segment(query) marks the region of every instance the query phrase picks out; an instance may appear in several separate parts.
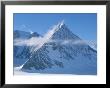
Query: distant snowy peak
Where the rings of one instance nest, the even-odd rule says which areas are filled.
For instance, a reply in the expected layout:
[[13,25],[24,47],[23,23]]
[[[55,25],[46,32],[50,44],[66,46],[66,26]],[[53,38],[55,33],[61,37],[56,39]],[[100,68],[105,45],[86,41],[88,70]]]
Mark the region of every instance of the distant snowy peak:
[[32,32],[32,33],[19,30],[15,30],[14,33],[14,39],[18,38],[16,39],[20,38],[18,39],[28,39],[34,37],[40,37],[40,35],[36,32]]
[[14,33],[14,39],[18,38],[27,39],[29,37],[30,33],[28,32],[23,31],[19,30],[15,30]]
[[39,35],[37,32],[33,32],[31,33],[29,38],[36,37],[40,37],[40,33]]
[[50,39],[61,40],[82,40],[80,38],[71,32],[65,24],[64,21],[62,21],[60,22],[51,29],[46,35],[50,36]]

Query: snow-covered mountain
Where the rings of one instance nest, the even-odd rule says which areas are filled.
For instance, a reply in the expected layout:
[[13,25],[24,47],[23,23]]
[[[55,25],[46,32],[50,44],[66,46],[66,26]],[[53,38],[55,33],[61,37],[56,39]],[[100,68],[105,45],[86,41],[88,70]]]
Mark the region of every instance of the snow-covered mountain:
[[40,35],[36,32],[32,32],[32,33],[19,30],[15,30],[14,33],[14,39],[27,39],[33,37],[39,37]]
[[[60,23],[56,25],[50,30],[46,33],[41,41],[42,41],[39,45],[35,46],[27,46],[27,47],[23,49],[22,54],[20,50],[21,55],[17,55],[21,57],[17,57],[14,53],[15,58],[16,58],[23,59],[21,58],[27,59],[21,64],[21,70],[27,72],[45,73],[60,73],[58,74],[62,73],[67,74],[65,73],[76,74],[82,74],[80,75],[87,74],[97,74],[97,51],[92,48],[87,44],[80,38],[71,32],[68,28],[64,23],[65,22],[60,22]],[[16,52],[16,51],[17,50],[13,51]]]
[[30,56],[30,52],[31,46],[27,46],[26,43],[28,42],[25,42],[33,38],[37,38],[41,36],[36,32],[32,32],[32,33],[19,30],[15,30],[14,33],[14,66],[21,66],[28,58]]

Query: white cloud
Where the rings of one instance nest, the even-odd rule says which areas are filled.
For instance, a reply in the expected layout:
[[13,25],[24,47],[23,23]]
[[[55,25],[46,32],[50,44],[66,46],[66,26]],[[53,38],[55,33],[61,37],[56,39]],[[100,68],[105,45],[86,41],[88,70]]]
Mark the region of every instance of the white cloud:
[[39,37],[40,38],[34,37],[33,37],[29,39],[15,39],[14,41],[14,45],[19,46],[24,46],[22,45],[31,46],[36,46],[42,43],[43,42],[43,38]]

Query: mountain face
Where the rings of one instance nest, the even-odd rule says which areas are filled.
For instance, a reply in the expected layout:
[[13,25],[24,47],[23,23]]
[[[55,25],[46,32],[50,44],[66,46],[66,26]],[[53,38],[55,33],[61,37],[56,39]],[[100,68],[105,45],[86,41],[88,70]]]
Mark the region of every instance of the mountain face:
[[[27,59],[21,64],[19,64],[19,66],[22,65],[22,66],[21,70],[27,72],[45,73],[49,73],[64,74],[79,74],[84,75],[88,74],[92,75],[93,74],[97,74],[97,51],[92,48],[87,44],[80,38],[71,32],[63,22],[61,22],[53,27],[49,32],[47,32],[43,38],[44,41],[39,46],[29,46],[23,47],[25,46],[20,46],[21,48],[20,55],[17,57],[16,53],[14,54],[15,58],[22,59]],[[17,52],[17,53],[19,52],[15,50],[14,52]]]
[[32,32],[32,33],[19,30],[15,30],[14,33],[14,39],[26,39],[34,37],[39,37],[40,35],[36,32]]
[[54,33],[53,34],[51,37],[51,39],[60,40],[75,40],[73,41],[78,40],[80,40],[80,38],[72,33],[67,27],[65,24],[62,23],[64,22],[60,23],[59,24],[54,27],[56,28],[53,28]]
[[36,32],[34,32],[32,33],[18,30],[15,30],[14,33],[14,59],[15,57],[14,62],[14,66],[20,66],[25,63],[26,59],[27,60],[31,53],[30,54],[30,49],[33,47],[29,46],[28,46],[24,44],[19,45],[18,43],[17,45],[15,44],[23,41],[25,41],[34,37],[38,38],[39,37],[41,36]]
[[15,30],[14,33],[14,39],[19,38],[23,39],[27,39],[30,35],[30,33],[28,32],[17,30]]

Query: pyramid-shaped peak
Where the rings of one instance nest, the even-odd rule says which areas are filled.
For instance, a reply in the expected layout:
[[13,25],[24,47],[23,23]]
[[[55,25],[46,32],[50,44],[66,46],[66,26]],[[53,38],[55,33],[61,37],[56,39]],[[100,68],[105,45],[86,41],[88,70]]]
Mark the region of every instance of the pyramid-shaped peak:
[[52,34],[51,38],[54,39],[58,39],[65,40],[69,39],[80,40],[80,38],[74,34],[72,32],[65,24],[63,19],[62,21],[61,21],[55,26],[54,27],[52,30]]
[[71,30],[64,24],[64,20],[62,20],[62,21],[58,23],[58,24],[53,26],[53,28],[46,33],[45,36],[46,39],[51,39],[54,40],[52,39],[57,40],[80,40],[80,39],[77,35],[73,34]]
[[58,22],[60,23],[58,24],[60,27],[64,25],[64,20],[60,21],[62,22]]
[[54,31],[58,31],[58,30],[62,29],[62,26],[63,28],[65,24],[63,19],[62,21],[58,22],[53,28]]

